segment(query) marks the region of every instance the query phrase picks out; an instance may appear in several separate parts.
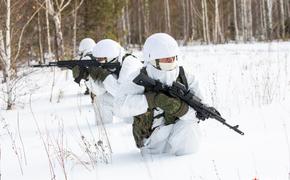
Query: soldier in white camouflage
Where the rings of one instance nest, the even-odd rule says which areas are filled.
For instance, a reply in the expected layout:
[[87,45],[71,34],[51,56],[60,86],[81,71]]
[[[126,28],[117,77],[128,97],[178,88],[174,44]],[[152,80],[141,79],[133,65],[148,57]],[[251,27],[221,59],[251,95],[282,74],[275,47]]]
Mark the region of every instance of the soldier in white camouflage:
[[176,40],[169,35],[164,33],[156,33],[147,38],[144,45],[143,50],[144,63],[145,67],[136,69],[136,72],[131,74],[126,83],[123,83],[119,89],[119,95],[116,99],[114,105],[114,110],[116,114],[121,117],[134,117],[133,128],[133,134],[137,147],[146,153],[158,154],[161,153],[168,153],[176,155],[182,155],[194,153],[198,150],[200,134],[198,124],[199,120],[196,116],[196,111],[179,99],[172,97],[160,92],[156,92],[138,85],[131,81],[141,72],[146,73],[150,78],[158,80],[170,87],[174,81],[178,81],[184,85],[188,90],[193,91],[197,96],[201,97],[197,81],[195,81],[194,76],[186,73],[182,67],[178,65],[181,60],[178,44]]
[[[135,56],[130,54],[126,54],[122,46],[117,42],[111,39],[103,39],[96,43],[96,44],[92,49],[92,55],[95,59],[101,63],[118,63],[121,65],[117,68],[111,69],[106,69],[102,67],[88,67],[88,77],[84,77],[88,79],[87,84],[91,92],[95,94],[93,105],[99,108],[98,113],[99,113],[103,123],[107,124],[113,122],[114,115],[113,108],[113,104],[114,98],[119,92],[119,86],[122,82],[126,81],[133,68],[134,71],[137,68],[142,67],[142,63]],[[129,117],[127,120],[130,121]]]
[[[85,38],[80,41],[80,42],[78,50],[78,58],[76,59],[83,60],[92,60],[92,50],[95,45],[96,44],[94,40],[90,38]],[[92,101],[93,101],[94,94],[90,92],[87,86],[88,75],[89,75],[88,71],[85,69],[83,68],[82,70],[79,66],[75,66],[72,70],[73,77],[75,80],[75,82],[79,84],[80,83],[78,79],[82,79],[85,80],[86,90],[84,94],[86,95],[90,94]]]

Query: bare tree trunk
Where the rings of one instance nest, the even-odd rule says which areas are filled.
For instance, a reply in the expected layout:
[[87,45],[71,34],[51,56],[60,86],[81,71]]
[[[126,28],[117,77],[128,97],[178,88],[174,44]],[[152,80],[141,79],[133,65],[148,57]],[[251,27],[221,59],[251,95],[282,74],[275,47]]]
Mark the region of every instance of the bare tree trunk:
[[188,37],[188,29],[187,14],[187,0],[182,0],[182,4],[183,20],[183,45],[185,45],[187,41]]
[[265,36],[264,31],[264,27],[263,14],[264,10],[263,12],[263,5],[262,7],[263,3],[260,1],[264,1],[263,0],[259,0],[259,5],[260,17],[258,18],[260,18],[259,22],[260,24],[258,29],[260,38],[262,41],[264,34]]
[[125,7],[123,7],[122,10],[121,14],[123,15],[121,15],[122,19],[122,23],[121,21],[122,25],[122,42],[126,44],[127,44],[127,33],[126,24],[126,20]]
[[164,5],[165,9],[164,7],[165,15],[165,29],[167,30],[164,30],[168,33],[171,33],[171,29],[170,14],[170,7],[169,2],[168,0],[164,0]]
[[285,15],[288,19],[290,16],[290,8],[289,5],[290,7],[290,2],[288,1],[286,1],[285,4]]
[[207,40],[206,29],[206,22],[205,17],[206,19],[205,13],[204,0],[202,0],[202,18],[203,32],[203,38],[204,42],[205,42],[209,41]]
[[267,4],[266,2],[266,14],[267,28],[268,40],[272,40],[273,37],[272,36],[273,29],[272,20],[272,0],[266,0]]
[[219,14],[219,10],[218,6],[219,4],[218,0],[215,0],[215,16],[214,31],[214,43],[224,42],[224,38],[222,33],[221,32],[220,21]]
[[207,4],[206,0],[202,0],[202,8],[203,24],[203,32],[204,40],[208,45],[210,42],[210,37],[209,33],[208,20],[207,5]]
[[6,53],[5,44],[4,38],[3,31],[1,28],[1,25],[0,28],[0,59],[1,64],[0,64],[3,68],[3,80],[2,84],[3,83],[7,82],[7,74],[5,66],[6,66],[7,57]]
[[284,1],[282,0],[280,0],[280,18],[281,22],[280,20],[281,26],[281,34],[283,40],[285,37],[285,20],[284,5]]
[[241,9],[242,13],[241,11],[242,17],[242,31],[243,41],[246,41],[247,39],[247,33],[248,35],[247,30],[247,11],[246,0],[241,0]]
[[7,56],[6,62],[5,71],[7,74],[6,84],[7,96],[7,110],[9,110],[11,109],[13,104],[12,99],[12,81],[11,83],[13,73],[11,65],[12,58],[11,53],[11,38],[10,40],[11,34],[10,24],[11,22],[11,0],[7,0],[7,9],[6,26],[6,58]]
[[281,25],[280,20],[277,19],[280,19],[279,2],[278,0],[277,0],[273,2],[272,13],[272,21],[274,21],[273,25],[277,28],[275,28],[275,35],[274,33],[274,29],[273,32],[273,38],[280,39],[281,39]]
[[190,2],[189,7],[190,16],[191,24],[191,33],[190,38],[192,41],[195,37],[196,33],[195,27],[195,23],[194,19],[195,21],[194,14],[194,6],[193,1],[195,0],[189,0],[189,4]]
[[45,0],[46,4],[45,15],[46,13],[46,20],[47,32],[46,30],[47,36],[48,52],[48,61],[52,61],[52,57],[51,42],[50,30],[49,15],[49,0]]
[[138,31],[139,43],[139,47],[141,50],[142,40],[142,8],[141,10],[142,5],[142,1],[140,0],[138,0]]
[[239,31],[238,27],[237,14],[237,5],[236,0],[233,0],[234,12],[234,19],[235,33],[235,39],[236,41],[239,40]]
[[190,12],[189,14],[190,8],[190,3],[189,1],[191,0],[185,0],[186,4],[185,2],[186,8],[185,7],[186,12],[185,10],[186,14],[185,12],[186,16],[186,30],[187,28],[186,32],[186,36],[185,37],[187,38],[184,38],[184,44],[186,45],[188,43],[190,30]]
[[267,40],[269,35],[268,32],[268,26],[267,19],[267,15],[266,11],[267,13],[266,9],[265,0],[261,0],[262,2],[262,6],[263,12],[262,10],[263,18],[263,27],[264,41],[266,38]]
[[212,26],[214,26],[213,30],[214,28],[213,35],[213,43],[215,43],[215,45],[218,41],[218,25],[219,21],[218,16],[218,7],[217,0],[214,0],[215,9],[214,12],[215,13],[214,20],[214,25]]
[[247,34],[248,32],[247,36],[248,41],[249,40],[253,38],[253,30],[252,26],[253,28],[252,21],[252,0],[248,0],[247,3],[248,1],[247,10],[247,16],[248,14],[247,19]]
[[77,39],[77,24],[78,10],[82,4],[84,0],[81,0],[79,4],[78,5],[78,1],[75,0],[74,8],[73,13],[73,41],[72,39],[73,47],[72,56],[75,57],[77,56],[77,49],[76,45]]
[[209,20],[208,15],[207,3],[206,0],[204,0],[205,9],[205,13],[206,27],[207,41],[207,43],[210,43],[211,42],[210,37],[209,24],[208,20],[209,22],[208,18]]
[[40,10],[37,14],[37,22],[38,32],[38,36],[39,52],[39,62],[40,64],[44,64],[45,63],[44,60],[43,50],[42,39],[42,30],[40,22]]
[[56,49],[57,55],[57,59],[58,61],[63,58],[65,54],[64,47],[63,36],[61,28],[61,17],[60,13],[55,13],[53,16],[54,23],[55,27],[56,37],[56,42],[57,46]]
[[[11,64],[12,59],[11,52],[11,0],[7,0],[6,3],[6,7],[5,32],[5,36],[4,38],[3,31],[0,26],[0,55],[1,63],[3,64],[3,68],[5,73],[4,75],[6,84],[5,96],[6,95],[5,99],[6,103],[6,109],[9,110],[11,109],[13,104],[12,97],[12,78],[13,72]],[[5,42],[4,40],[5,37]]]
[[149,12],[150,14],[149,9],[149,4],[148,0],[144,0],[144,33],[145,37],[148,37],[150,33],[149,32],[150,27],[149,24]]
[[77,37],[76,38],[77,34],[77,14],[78,16],[77,11],[77,1],[75,1],[73,13],[73,34],[72,43],[73,45],[72,56],[75,57],[77,56],[77,49],[76,45]]
[[126,18],[127,34],[128,32],[127,39],[127,43],[130,44],[131,44],[131,33],[130,20],[129,11],[129,7],[128,0],[126,0],[125,10]]
[[244,30],[245,25],[244,10],[244,0],[240,0],[240,13],[241,27],[241,40],[244,40],[245,34],[245,28]]

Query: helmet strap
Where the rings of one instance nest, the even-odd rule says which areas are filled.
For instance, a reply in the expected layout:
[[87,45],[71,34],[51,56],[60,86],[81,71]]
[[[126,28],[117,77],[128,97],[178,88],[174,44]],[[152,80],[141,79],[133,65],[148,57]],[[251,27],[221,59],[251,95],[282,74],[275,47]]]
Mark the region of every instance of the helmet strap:
[[111,60],[107,62],[107,61],[106,59],[106,63],[110,63],[114,62],[119,58],[117,57],[116,57]]

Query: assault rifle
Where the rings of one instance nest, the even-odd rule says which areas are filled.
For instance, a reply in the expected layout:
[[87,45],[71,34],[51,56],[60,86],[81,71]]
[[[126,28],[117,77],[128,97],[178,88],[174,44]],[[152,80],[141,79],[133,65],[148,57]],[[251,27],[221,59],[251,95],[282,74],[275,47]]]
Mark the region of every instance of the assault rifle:
[[39,68],[46,67],[56,67],[72,69],[73,67],[78,66],[80,67],[80,76],[77,78],[75,80],[76,83],[80,83],[81,80],[84,73],[86,73],[88,68],[91,67],[101,67],[105,69],[112,70],[113,70],[118,73],[120,70],[121,66],[119,62],[111,63],[100,63],[99,61],[95,60],[65,60],[63,61],[50,62],[47,64],[31,65],[31,67],[41,67]]
[[157,80],[155,80],[149,77],[145,74],[141,72],[133,81],[133,82],[137,84],[148,88],[151,89],[156,92],[161,92],[172,97],[176,97],[180,99],[186,103],[191,107],[198,113],[205,114],[210,118],[216,119],[216,120],[238,133],[242,135],[245,133],[238,129],[239,125],[237,125],[233,126],[227,123],[225,119],[221,117],[221,116],[215,108],[204,105],[201,101],[201,99],[196,96],[192,92],[188,91],[184,85],[178,82],[173,82],[172,86],[168,86],[164,84]]
[[73,67],[78,65],[78,66],[86,68],[91,67],[101,67],[107,69],[111,69],[120,68],[120,64],[119,62],[113,63],[100,63],[99,61],[95,60],[66,60],[62,61],[50,62],[47,64],[31,65],[31,67],[52,67],[56,66],[56,67],[72,69]]

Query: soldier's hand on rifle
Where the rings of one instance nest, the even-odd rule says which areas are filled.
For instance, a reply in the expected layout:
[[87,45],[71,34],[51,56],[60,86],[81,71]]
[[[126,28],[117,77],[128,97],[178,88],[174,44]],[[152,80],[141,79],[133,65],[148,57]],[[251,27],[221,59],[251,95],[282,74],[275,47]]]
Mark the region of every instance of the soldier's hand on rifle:
[[158,91],[162,90],[162,83],[158,81],[155,81],[156,84],[155,85],[153,88],[155,92],[160,92]]
[[[204,120],[209,118],[210,116],[210,114],[208,112],[204,111],[197,111],[196,113],[196,117],[201,120]],[[220,113],[213,107],[209,107],[208,109],[213,112],[217,114],[219,117],[220,115]]]
[[178,98],[170,97],[162,93],[150,92],[145,93],[145,94],[148,104],[148,108],[151,109],[158,107],[162,109],[164,112],[176,117],[180,117],[187,113],[188,109],[189,108],[187,104],[182,101]]
[[207,112],[201,111],[197,111],[196,113],[196,117],[199,119],[204,121],[204,120],[209,118],[210,116]]
[[72,69],[73,78],[76,79],[78,76],[79,78],[80,72],[80,67],[78,66],[74,66]]
[[97,80],[104,81],[107,76],[111,74],[108,70],[101,67],[90,67],[89,69],[89,73],[91,77],[95,80]]
[[80,83],[81,79],[87,80],[88,76],[88,73],[86,68],[85,67],[81,67],[77,65],[72,68],[73,77],[75,80],[75,82]]

